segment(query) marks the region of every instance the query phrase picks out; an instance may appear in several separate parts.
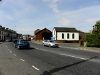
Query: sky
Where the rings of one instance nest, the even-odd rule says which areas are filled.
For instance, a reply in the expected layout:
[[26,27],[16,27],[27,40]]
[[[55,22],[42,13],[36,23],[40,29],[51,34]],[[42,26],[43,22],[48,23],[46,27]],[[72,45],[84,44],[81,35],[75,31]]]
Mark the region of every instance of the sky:
[[34,30],[39,29],[47,28],[51,30],[52,32],[53,27],[72,27],[85,32],[89,32],[92,28],[94,24],[95,26],[96,21],[100,20],[100,0],[2,0],[0,3],[0,25],[4,26],[4,27],[12,29],[18,32],[19,33],[25,34],[29,34],[33,35],[34,34]]

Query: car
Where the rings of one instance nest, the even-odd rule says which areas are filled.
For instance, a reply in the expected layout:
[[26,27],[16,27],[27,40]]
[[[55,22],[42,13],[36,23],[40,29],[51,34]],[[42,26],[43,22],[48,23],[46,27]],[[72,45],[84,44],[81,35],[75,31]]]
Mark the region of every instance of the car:
[[24,48],[30,48],[30,45],[28,41],[22,39],[18,39],[15,43],[15,48],[21,49]]
[[59,46],[55,41],[51,40],[45,40],[42,42],[44,46],[53,47],[59,47]]
[[13,39],[13,43],[15,44],[16,43],[18,39]]

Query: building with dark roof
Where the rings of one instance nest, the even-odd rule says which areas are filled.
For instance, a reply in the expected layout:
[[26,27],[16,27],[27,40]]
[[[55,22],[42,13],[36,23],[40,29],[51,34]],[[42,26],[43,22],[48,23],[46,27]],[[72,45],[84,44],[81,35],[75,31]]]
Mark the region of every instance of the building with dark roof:
[[51,39],[52,35],[52,32],[46,28],[45,28],[41,30],[36,31],[38,30],[35,31],[34,36],[34,40],[47,40]]
[[62,27],[54,27],[54,29],[58,32],[77,32],[79,31],[74,28]]
[[53,38],[53,40],[60,42],[79,42],[79,34],[80,34],[78,30],[74,28],[62,27],[54,27],[52,32]]

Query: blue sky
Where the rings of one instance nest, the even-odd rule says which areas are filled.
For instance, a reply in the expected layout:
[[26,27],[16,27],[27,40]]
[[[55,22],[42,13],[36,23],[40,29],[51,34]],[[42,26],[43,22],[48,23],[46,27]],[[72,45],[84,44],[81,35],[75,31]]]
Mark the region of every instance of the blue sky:
[[18,33],[27,34],[33,34],[35,29],[42,29],[46,27],[47,28],[51,30],[54,28],[52,27],[73,27],[77,28],[77,29],[85,32],[89,32],[92,28],[96,21],[100,20],[100,0],[15,0],[2,0],[2,2],[0,2],[0,23],[2,26],[10,28],[17,31]]

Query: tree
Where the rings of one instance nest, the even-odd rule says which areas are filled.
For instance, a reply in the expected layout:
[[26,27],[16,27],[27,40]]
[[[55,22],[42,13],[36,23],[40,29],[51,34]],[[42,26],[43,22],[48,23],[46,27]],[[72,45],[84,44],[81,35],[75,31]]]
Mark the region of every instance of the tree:
[[94,27],[93,25],[93,34],[100,34],[100,21],[97,21],[95,25]]
[[87,46],[94,47],[100,47],[100,35],[94,34],[87,34],[87,39],[86,37],[87,42]]
[[89,34],[86,36],[87,46],[94,47],[100,47],[100,21],[97,21],[95,25],[94,24],[92,34]]

